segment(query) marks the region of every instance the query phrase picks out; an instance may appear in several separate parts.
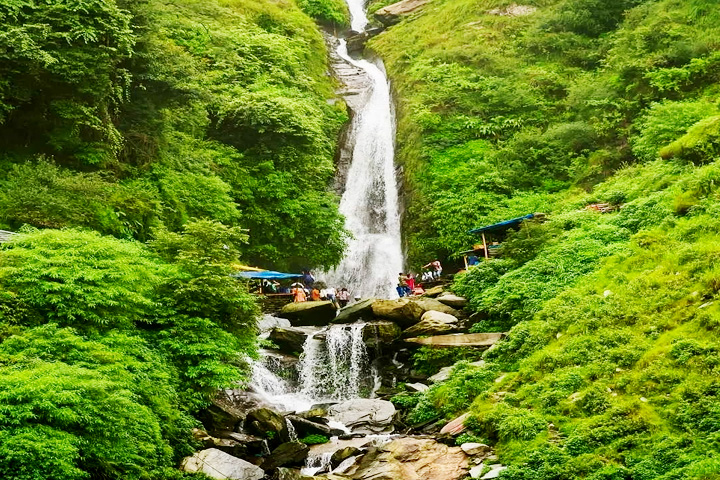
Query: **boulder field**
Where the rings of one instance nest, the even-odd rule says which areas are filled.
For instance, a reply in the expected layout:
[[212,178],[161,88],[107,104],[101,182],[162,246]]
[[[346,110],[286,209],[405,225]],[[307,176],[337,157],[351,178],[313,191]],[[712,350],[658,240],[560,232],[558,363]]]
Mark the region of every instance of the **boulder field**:
[[[338,311],[331,302],[307,302],[285,305],[280,312],[263,320],[262,336],[267,339],[263,356],[272,359],[276,371],[294,371],[298,369],[299,358],[313,339],[324,340],[331,337],[328,328],[357,331],[357,325],[362,325],[362,340],[375,376],[374,398],[358,398],[303,407],[302,411],[283,411],[293,406],[280,407],[270,404],[261,392],[233,389],[218,392],[202,419],[206,430],[194,430],[195,439],[205,448],[182,460],[183,471],[203,473],[211,478],[245,480],[417,480],[421,479],[458,480],[466,478],[495,478],[503,466],[487,463],[495,459],[488,445],[474,443],[452,446],[455,437],[464,431],[465,415],[447,424],[438,418],[418,426],[404,425],[394,405],[386,399],[400,392],[424,392],[430,383],[446,381],[451,366],[430,377],[414,372],[410,359],[413,350],[422,345],[440,348],[459,346],[485,349],[500,340],[504,334],[466,333],[472,322],[463,311],[467,301],[438,287],[427,296],[386,300],[370,298],[358,301]],[[315,439],[331,439],[326,443],[313,445]]]

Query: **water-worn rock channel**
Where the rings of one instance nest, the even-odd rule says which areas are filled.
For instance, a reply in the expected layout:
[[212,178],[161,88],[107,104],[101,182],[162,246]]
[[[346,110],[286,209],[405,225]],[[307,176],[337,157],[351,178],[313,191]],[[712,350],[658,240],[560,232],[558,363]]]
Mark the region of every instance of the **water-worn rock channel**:
[[[266,315],[260,324],[262,336],[277,348],[262,350],[261,359],[253,363],[253,376],[248,388],[223,391],[215,400],[204,421],[209,431],[198,431],[197,435],[207,448],[185,462],[186,469],[203,471],[218,478],[295,480],[299,479],[390,480],[416,479],[455,480],[466,478],[494,478],[500,471],[498,467],[489,471],[485,465],[494,465],[493,451],[485,445],[467,443],[457,446],[455,439],[463,430],[463,417],[451,422],[438,418],[416,425],[405,425],[389,398],[400,391],[422,391],[434,382],[443,382],[449,373],[446,368],[429,378],[414,371],[409,360],[413,350],[429,339],[442,347],[458,345],[488,348],[501,339],[503,334],[466,334],[467,320],[457,304],[463,300],[451,294],[441,294],[436,298],[426,297],[385,300],[368,299],[348,306],[332,318],[324,317],[325,306],[322,301],[288,305],[275,316]],[[317,316],[326,320],[326,325],[317,325]],[[413,337],[414,332],[421,332],[422,338]]]
[[[263,350],[260,360],[253,362],[253,376],[248,388],[220,392],[204,419],[207,430],[195,433],[207,448],[184,461],[183,469],[203,472],[214,478],[296,480],[304,479],[359,480],[459,480],[467,477],[494,478],[501,470],[481,467],[493,462],[492,450],[481,444],[455,445],[454,437],[463,430],[462,419],[449,423],[438,418],[419,425],[405,425],[389,398],[401,390],[422,391],[433,381],[442,381],[446,370],[429,379],[412,370],[409,359],[413,348],[426,344],[448,347],[459,345],[486,348],[498,341],[502,334],[467,334],[463,299],[440,290],[421,298],[393,300],[397,273],[403,266],[400,238],[400,214],[394,157],[394,120],[389,86],[381,61],[350,57],[345,40],[331,38],[336,50],[331,57],[334,72],[344,86],[339,92],[352,112],[352,120],[343,137],[338,182],[342,190],[341,210],[353,235],[346,257],[336,269],[323,275],[329,284],[348,287],[354,297],[365,298],[337,312],[331,302],[307,302],[285,306],[276,316],[266,315],[260,323],[261,336],[274,348]],[[361,36],[368,23],[361,0],[348,0],[354,37]]]

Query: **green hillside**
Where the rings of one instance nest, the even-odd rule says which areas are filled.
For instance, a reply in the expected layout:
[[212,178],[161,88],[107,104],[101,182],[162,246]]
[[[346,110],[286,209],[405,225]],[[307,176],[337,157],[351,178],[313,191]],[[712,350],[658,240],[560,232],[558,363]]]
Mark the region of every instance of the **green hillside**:
[[[404,227],[411,263],[417,266],[436,256],[450,257],[480,241],[467,230],[534,212],[546,213],[545,221],[527,221],[503,243],[502,258],[483,263],[455,279],[454,290],[469,297],[477,322],[472,331],[509,331],[508,340],[485,354],[485,368],[461,367],[450,380],[404,402],[415,406],[410,417],[418,422],[440,413],[449,417],[469,409],[473,412],[470,432],[463,439],[475,438],[496,445],[501,461],[511,466],[501,479],[720,479],[720,407],[718,311],[720,232],[720,110],[718,102],[720,71],[720,3],[706,0],[606,1],[602,0],[532,1],[522,5],[501,1],[435,0],[374,39],[370,45],[383,57],[397,93],[399,161],[404,165],[408,210]],[[606,214],[585,207],[597,203],[607,204]]]
[[0,0],[0,224],[0,228],[22,232],[0,250],[0,478],[11,480],[176,479],[188,476],[176,469],[181,459],[202,446],[191,437],[199,414],[219,388],[229,388],[248,378],[248,357],[256,356],[256,305],[245,284],[231,277],[233,262],[282,269],[314,268],[338,263],[346,237],[335,194],[330,191],[338,132],[347,119],[344,104],[330,102],[336,84],[327,74],[327,49],[315,20],[344,24],[348,16],[340,1],[302,1],[306,14],[292,0]]
[[[332,265],[338,261],[344,246],[344,231],[334,195],[329,192],[337,134],[347,117],[343,105],[326,103],[332,95],[332,80],[328,77],[325,44],[315,23],[291,1],[218,1],[94,0],[49,2],[8,0],[0,2],[0,19],[7,27],[0,40],[0,223],[6,230],[26,225],[57,228],[81,226],[121,238],[145,241],[153,237],[153,229],[179,230],[190,218],[210,218],[251,231],[243,257],[268,268],[293,269]],[[307,5],[320,18],[329,16],[344,22],[345,12],[332,10],[333,1]]]

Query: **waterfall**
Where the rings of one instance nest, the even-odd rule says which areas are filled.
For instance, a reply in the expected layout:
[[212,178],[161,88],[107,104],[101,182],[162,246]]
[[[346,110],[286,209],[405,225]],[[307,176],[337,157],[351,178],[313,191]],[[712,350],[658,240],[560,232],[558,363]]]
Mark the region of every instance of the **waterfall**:
[[367,378],[368,359],[367,352],[363,339],[364,323],[351,325],[334,325],[317,335],[324,335],[324,342],[312,337],[307,339],[300,360],[301,367],[300,371],[301,391],[305,396],[322,401],[341,401],[360,397]]
[[[337,268],[325,275],[327,283],[340,287],[347,287],[353,296],[366,297],[394,298],[398,274],[403,268],[399,203],[394,158],[394,121],[389,84],[380,61],[373,62],[363,59],[354,59],[348,53],[345,41],[341,39],[336,53],[368,79],[368,85],[362,93],[364,99],[357,105],[347,140],[353,145],[351,162],[340,205],[340,212],[346,217],[346,227],[352,234],[346,255]],[[362,32],[367,24],[362,0],[348,0],[353,30]]]
[[363,331],[365,324],[359,323],[351,325],[334,325],[321,330],[306,339],[297,369],[299,380],[296,384],[284,380],[277,374],[279,367],[271,356],[265,356],[262,361],[253,362],[253,370],[250,385],[252,389],[268,402],[285,410],[303,411],[310,409],[313,404],[341,401],[370,395],[373,386],[366,346],[363,341]]

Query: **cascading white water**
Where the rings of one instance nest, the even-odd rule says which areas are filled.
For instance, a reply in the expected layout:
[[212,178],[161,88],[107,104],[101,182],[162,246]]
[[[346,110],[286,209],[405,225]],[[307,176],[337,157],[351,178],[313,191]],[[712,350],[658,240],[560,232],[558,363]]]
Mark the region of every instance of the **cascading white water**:
[[[350,130],[350,138],[354,143],[352,158],[339,210],[346,218],[346,227],[354,235],[349,244],[347,254],[338,267],[325,275],[327,283],[340,287],[347,287],[353,296],[366,297],[393,298],[398,273],[403,267],[399,205],[394,159],[394,123],[389,84],[380,61],[375,63],[362,59],[353,59],[348,53],[345,41],[341,39],[337,52],[340,57],[363,72],[368,79],[369,86],[363,93],[365,98],[356,112]],[[368,23],[362,0],[348,0],[353,30],[362,32]]]
[[322,332],[325,338],[323,342],[313,338],[308,338],[300,359],[301,368],[300,373],[301,391],[306,397],[316,399],[317,403],[331,401],[341,401],[360,397],[368,362],[367,351],[362,337],[365,324],[360,323],[351,325],[335,325]]
[[272,357],[265,357],[266,364],[259,362],[253,363],[253,373],[250,385],[254,391],[271,403],[288,410],[303,411],[318,403],[335,402],[361,397],[364,389],[369,391],[373,384],[367,384],[370,378],[367,351],[363,339],[364,323],[349,325],[334,325],[321,330],[314,335],[309,335],[305,343],[298,367],[299,381],[296,386],[282,379],[272,371]]

